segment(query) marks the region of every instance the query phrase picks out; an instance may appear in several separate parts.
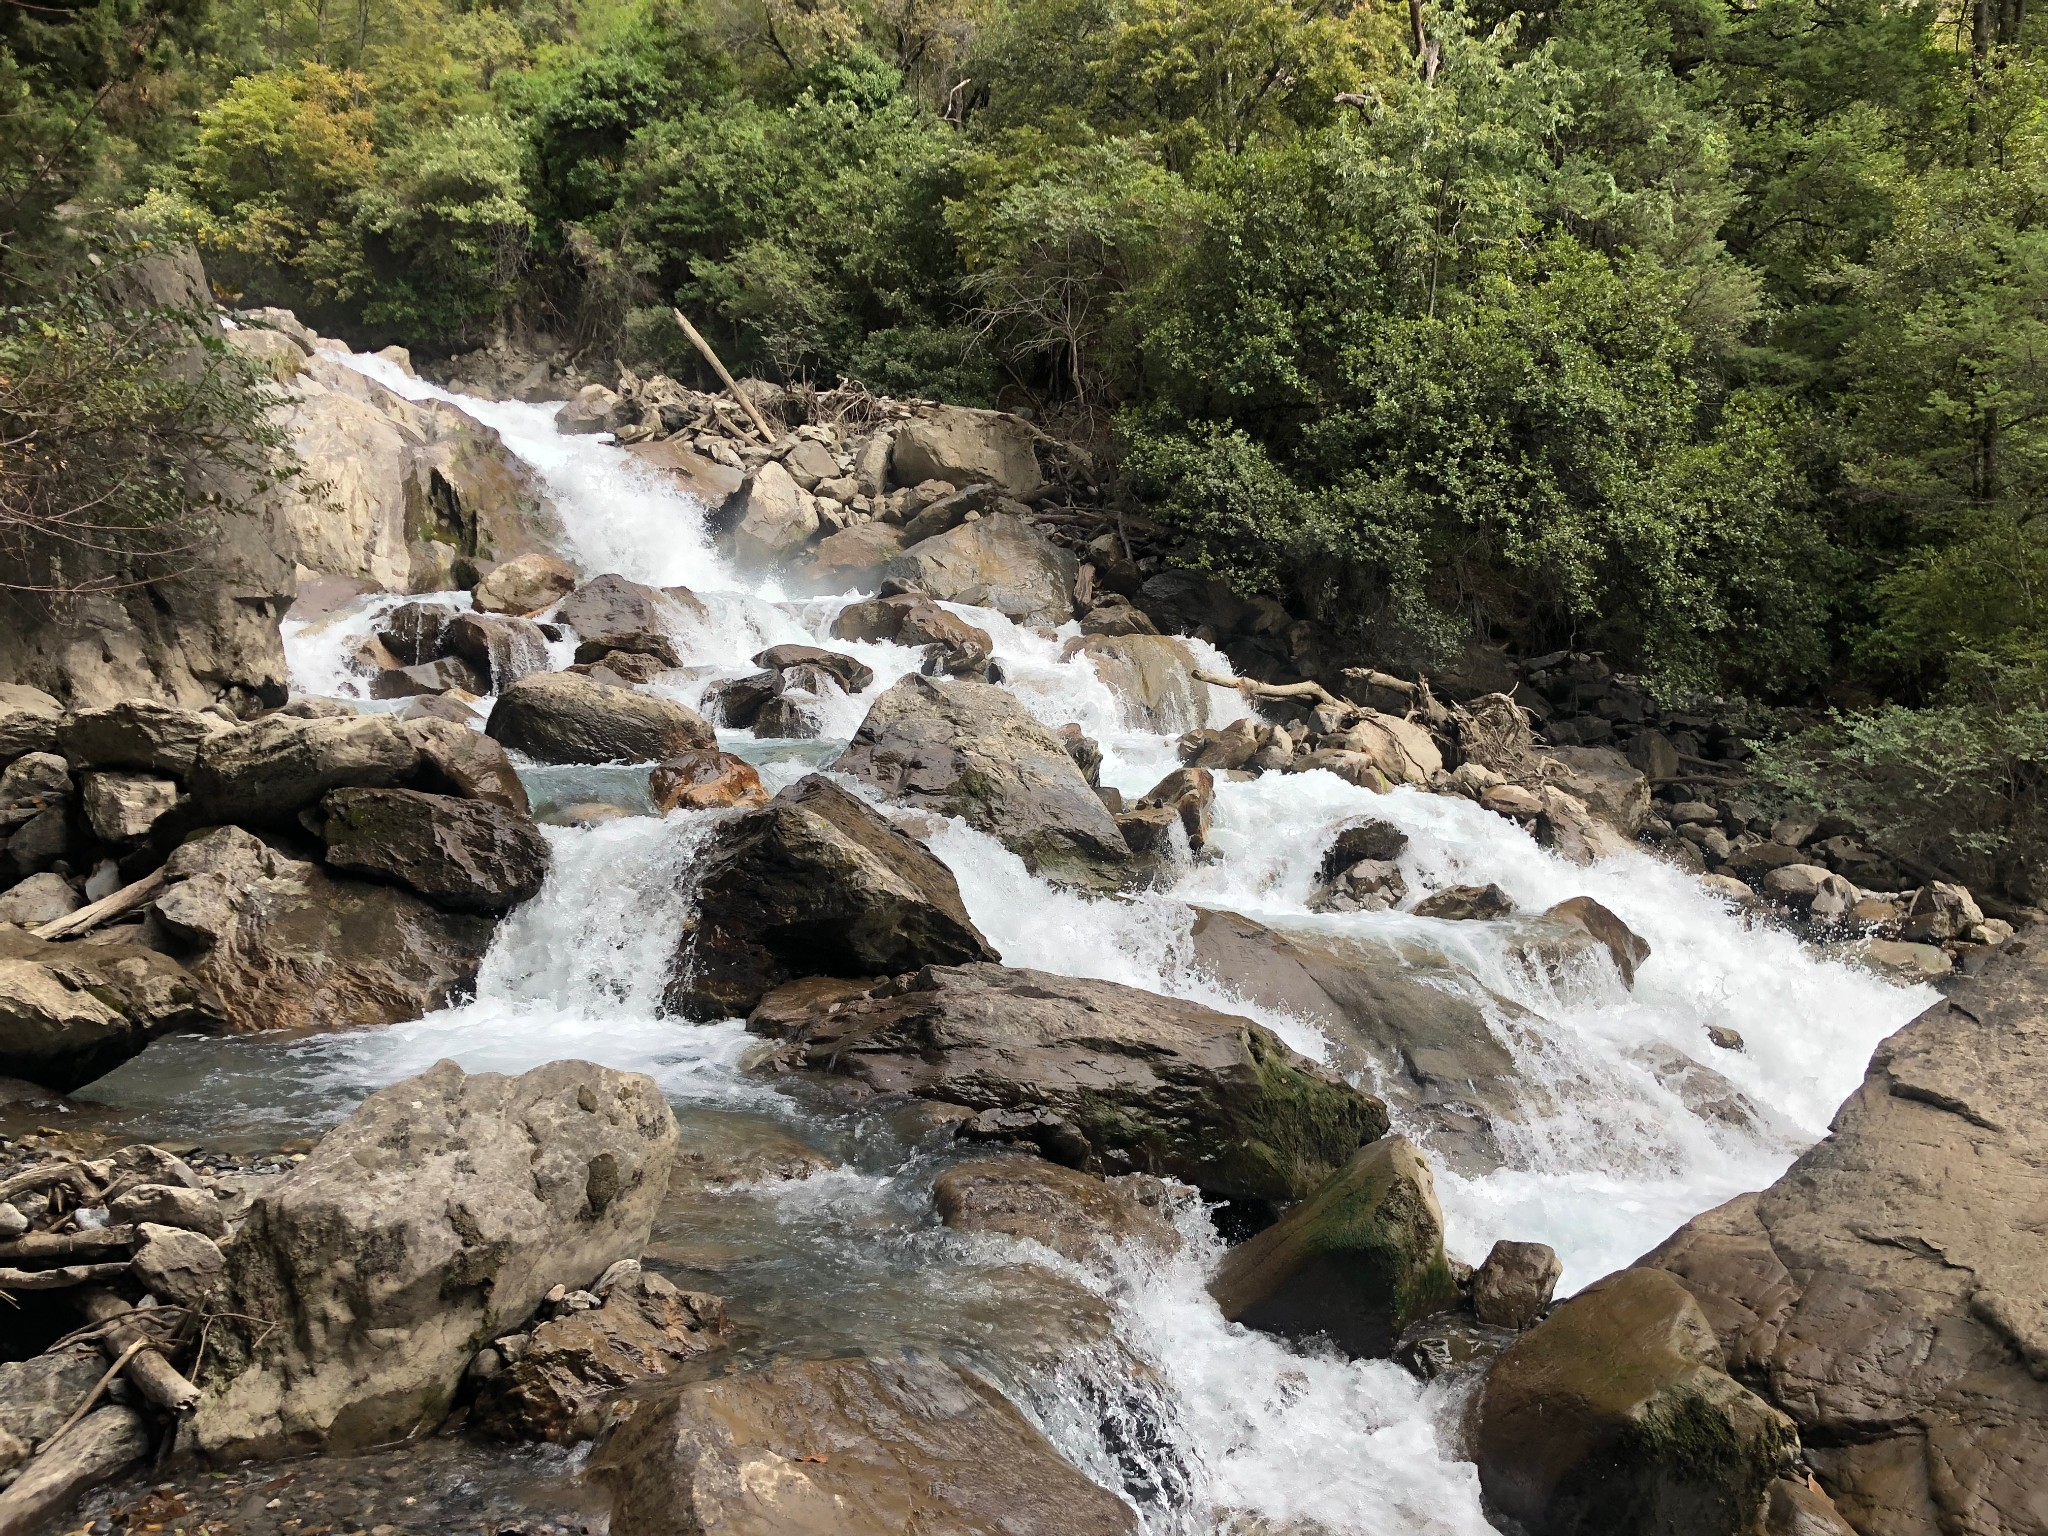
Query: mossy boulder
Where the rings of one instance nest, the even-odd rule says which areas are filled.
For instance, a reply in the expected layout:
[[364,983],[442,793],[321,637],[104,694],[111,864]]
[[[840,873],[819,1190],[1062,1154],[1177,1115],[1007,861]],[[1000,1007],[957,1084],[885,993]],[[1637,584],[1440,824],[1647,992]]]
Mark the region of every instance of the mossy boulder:
[[861,990],[791,987],[769,993],[750,1020],[750,1029],[789,1038],[774,1060],[855,1077],[876,1090],[957,1104],[974,1113],[962,1128],[968,1136],[1028,1144],[1053,1161],[1101,1173],[1147,1172],[1183,1180],[1215,1198],[1286,1204],[1301,1199],[1388,1127],[1385,1107],[1295,1053],[1253,1021],[1126,986],[992,964],[929,967]]
[[1457,1290],[1443,1247],[1443,1219],[1426,1159],[1406,1137],[1387,1137],[1359,1149],[1348,1162],[1282,1219],[1226,1254],[1210,1289],[1227,1319],[1293,1338],[1325,1336],[1353,1356],[1387,1356],[1408,1324],[1456,1304]]
[[1761,1530],[1771,1484],[1788,1468],[1799,1444],[1792,1421],[1724,1373],[1717,1338],[1698,1304],[1677,1278],[1661,1270],[1627,1268],[1587,1287],[1505,1351],[1489,1374],[1477,1408],[1476,1449],[1482,1488],[1491,1505],[1536,1536],[1741,1536]]

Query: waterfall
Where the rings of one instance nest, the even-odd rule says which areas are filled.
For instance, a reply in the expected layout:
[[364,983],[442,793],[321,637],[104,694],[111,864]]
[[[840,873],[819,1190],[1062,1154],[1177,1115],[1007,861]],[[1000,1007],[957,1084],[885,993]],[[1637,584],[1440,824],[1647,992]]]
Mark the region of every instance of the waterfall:
[[[765,1125],[831,1152],[845,1171],[801,1181],[762,1179],[706,1195],[676,1251],[737,1292],[735,1310],[814,1344],[914,1341],[968,1358],[999,1380],[1080,1467],[1131,1497],[1152,1533],[1289,1528],[1389,1536],[1485,1533],[1475,1471],[1457,1454],[1455,1389],[1418,1383],[1395,1365],[1305,1353],[1223,1323],[1202,1287],[1214,1236],[1191,1228],[1181,1257],[1088,1274],[1004,1239],[961,1240],[932,1226],[928,1186],[943,1149],[830,1103],[775,1091],[742,1069],[749,1042],[737,1021],[701,1027],[662,1017],[659,999],[688,901],[688,871],[714,814],[549,829],[555,863],[544,892],[501,924],[471,1002],[408,1025],[304,1041],[178,1041],[151,1052],[150,1071],[117,1073],[121,1098],[176,1126],[333,1121],[365,1093],[449,1055],[468,1068],[511,1070],[570,1055],[652,1072],[672,1096],[689,1137]],[[1103,900],[1047,885],[991,839],[957,822],[938,824],[929,846],[954,872],[971,916],[1011,964],[1114,980],[1251,1014],[1307,1055],[1337,1059],[1315,1024],[1249,1004],[1197,966],[1190,937],[1193,907],[1230,909],[1271,925],[1389,951],[1428,982],[1471,998],[1514,1063],[1525,1101],[1492,1171],[1436,1170],[1453,1255],[1475,1263],[1499,1237],[1548,1241],[1564,1257],[1566,1291],[1635,1258],[1696,1212],[1767,1183],[1819,1136],[1879,1041],[1931,1000],[1804,949],[1787,934],[1745,920],[1675,867],[1635,853],[1576,868],[1470,802],[1404,790],[1379,797],[1315,772],[1219,784],[1208,848],[1166,889]],[[827,639],[843,598],[789,600],[774,582],[729,569],[704,534],[703,509],[607,442],[555,433],[551,407],[455,398],[372,357],[345,360],[407,397],[449,399],[495,429],[549,484],[580,569],[695,590],[709,615],[678,638],[694,676],[655,688],[691,704],[769,643],[812,641],[854,653],[877,674],[864,696],[825,699],[825,738],[800,744],[728,740],[759,762],[771,789],[831,760],[876,693],[918,666],[915,650]],[[1531,967],[1501,925],[1437,921],[1402,912],[1319,915],[1307,910],[1313,873],[1335,829],[1371,814],[1409,836],[1400,864],[1412,892],[1490,880],[1528,910],[1591,894],[1652,944],[1632,991],[1607,966]],[[1138,795],[1177,764],[1171,735],[1135,730],[1087,661],[1062,659],[1063,640],[963,607],[991,635],[1007,686],[1047,725],[1076,721],[1103,745],[1102,782]],[[1102,1298],[1114,1337],[1050,1366],[1014,1338],[1022,1260]],[[376,597],[326,621],[288,625],[287,646],[302,691],[350,691],[348,653],[399,599]],[[1735,1115],[1706,1113],[1681,1090],[1691,1070],[1718,1073],[1745,1108]],[[1244,712],[1234,691],[1210,689],[1212,724]],[[1743,1053],[1710,1046],[1708,1025],[1739,1030]],[[1223,656],[1192,641],[1206,669],[1227,672]]]

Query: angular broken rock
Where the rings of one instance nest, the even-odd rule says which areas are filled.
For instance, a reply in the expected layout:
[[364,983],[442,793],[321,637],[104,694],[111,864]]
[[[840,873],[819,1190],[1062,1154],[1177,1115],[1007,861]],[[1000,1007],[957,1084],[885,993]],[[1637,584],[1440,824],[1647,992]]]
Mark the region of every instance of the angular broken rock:
[[698,1382],[642,1403],[599,1444],[589,1474],[610,1491],[612,1536],[762,1536],[816,1532],[839,1536],[903,1536],[907,1533],[999,1533],[1003,1536],[1137,1536],[1138,1522],[1130,1507],[1062,1460],[1047,1439],[982,1378],[928,1356],[908,1354],[897,1358],[790,1361]]
[[222,827],[194,838],[177,848],[164,867],[171,885],[154,903],[160,921],[195,951],[188,962],[194,976],[216,996],[229,1028],[238,1031],[382,1024],[419,1018],[471,988],[495,924],[487,915],[442,909],[396,886],[333,875],[317,865],[288,858],[240,827]]
[[420,755],[415,787],[436,793],[489,802],[524,816],[530,814],[530,801],[525,788],[502,745],[480,731],[452,721],[431,717],[404,719],[403,728]]
[[1020,855],[1030,869],[1056,881],[1100,889],[1116,888],[1127,876],[1130,850],[1117,826],[1056,735],[1004,689],[980,683],[905,677],[878,696],[834,770],[862,780],[886,797],[911,806],[960,816]]
[[807,666],[821,669],[833,677],[843,691],[849,694],[859,694],[875,680],[873,670],[850,655],[808,645],[784,644],[769,648],[752,657],[753,664],[773,672]]
[[57,699],[41,690],[22,684],[0,683],[0,761],[10,761],[30,752],[48,752],[56,749],[59,725],[66,715],[63,706]]
[[16,929],[0,930],[0,1076],[19,1078],[63,1093],[85,1085],[141,1052],[154,1039],[170,1030],[215,1030],[223,1024],[221,1004],[201,981],[171,958],[138,945],[115,941],[85,945],[48,942]]
[[624,688],[610,687],[574,673],[540,673],[522,679],[498,697],[486,727],[488,734],[509,748],[545,763],[598,763],[618,761],[657,761],[686,749],[716,747],[715,733],[703,718],[679,703]]
[[1542,1243],[1498,1240],[1472,1277],[1473,1312],[1481,1323],[1500,1328],[1525,1330],[1541,1319],[1562,1273],[1562,1264],[1554,1250]]
[[568,594],[575,587],[575,571],[564,561],[547,553],[531,552],[499,564],[473,588],[472,596],[477,610],[489,613],[529,614],[545,608]]
[[57,742],[70,761],[85,767],[184,777],[192,771],[201,745],[235,726],[210,712],[190,711],[149,698],[134,698],[97,708],[80,710],[66,717],[57,731]]
[[667,667],[681,667],[684,658],[676,643],[676,631],[704,612],[701,603],[683,589],[661,590],[612,574],[605,574],[585,583],[560,602],[555,620],[573,630],[579,641],[574,658],[580,663],[596,661],[611,650],[651,655]]
[[909,546],[883,569],[883,578],[905,581],[938,600],[993,609],[1019,623],[1058,625],[1072,619],[1075,557],[1014,515],[999,512]]
[[404,782],[418,766],[419,752],[402,724],[384,715],[350,715],[313,719],[277,714],[208,739],[199,750],[189,783],[200,824],[210,821],[298,829],[297,816],[331,790],[344,787],[391,787]]
[[145,774],[118,772],[91,772],[84,775],[81,802],[89,826],[102,841],[117,845],[139,841],[177,802],[180,792],[175,780]]
[[773,566],[797,553],[820,528],[815,502],[795,481],[780,462],[771,460],[754,471],[722,512],[729,527],[733,557],[742,564],[755,567]]
[[226,1235],[226,1223],[218,1199],[207,1190],[177,1184],[143,1183],[131,1187],[108,1203],[108,1218],[115,1224],[153,1223],[168,1228],[183,1228],[215,1239]]
[[221,1248],[210,1236],[183,1226],[142,1222],[136,1229],[141,1241],[133,1260],[134,1278],[153,1295],[176,1306],[199,1307],[217,1294],[226,1276],[226,1260]]
[[754,1032],[789,1036],[777,1059],[851,1077],[882,1093],[904,1093],[973,1110],[966,1134],[1030,1144],[1053,1161],[1104,1173],[1144,1172],[1183,1180],[1214,1196],[1283,1203],[1301,1198],[1388,1125],[1383,1104],[1322,1071],[1249,1020],[1125,986],[991,964],[937,965],[864,993],[798,985],[767,996],[748,1023]]
[[895,484],[912,486],[936,479],[959,487],[986,481],[1013,498],[1028,499],[1044,484],[1035,456],[1035,441],[1027,424],[1005,413],[954,406],[936,406],[896,429],[891,447],[891,470]]
[[551,862],[551,847],[530,816],[494,803],[406,790],[345,790],[330,793],[322,802],[327,864],[338,869],[395,880],[437,904],[458,910],[501,913],[539,893]]
[[446,1062],[370,1097],[293,1171],[257,1197],[231,1251],[226,1307],[213,1334],[202,1404],[190,1427],[197,1448],[220,1459],[354,1449],[431,1431],[445,1414],[478,1343],[522,1325],[553,1286],[587,1287],[618,1259],[638,1255],[648,1239],[679,1141],[674,1117],[652,1078],[575,1061],[558,1061],[518,1076],[468,1074]]
[[827,778],[810,774],[760,808],[724,823],[696,863],[696,906],[682,933],[667,1005],[690,1018],[713,1019],[746,1014],[773,987],[803,976],[873,975],[998,957],[967,915],[952,873],[922,845]]
[[661,1276],[643,1272],[635,1264],[628,1275],[606,1288],[601,1307],[561,1311],[529,1332],[501,1338],[493,1347],[502,1364],[488,1376],[470,1415],[472,1427],[508,1438],[571,1444],[594,1437],[603,1426],[604,1409],[612,1397],[629,1387],[640,1388],[669,1374],[676,1366],[724,1348],[733,1333],[720,1297],[680,1290]]
[[1515,902],[1498,886],[1490,883],[1483,885],[1455,885],[1434,893],[1417,904],[1414,910],[1416,915],[1445,920],[1493,920],[1511,915],[1516,909]]
[[1225,1253],[1209,1288],[1226,1319],[1294,1339],[1325,1337],[1353,1357],[1387,1357],[1404,1329],[1420,1318],[1451,1307],[1458,1292],[1443,1247],[1443,1219],[1426,1159],[1408,1139],[1394,1135],[1359,1149],[1348,1162],[1276,1223]]

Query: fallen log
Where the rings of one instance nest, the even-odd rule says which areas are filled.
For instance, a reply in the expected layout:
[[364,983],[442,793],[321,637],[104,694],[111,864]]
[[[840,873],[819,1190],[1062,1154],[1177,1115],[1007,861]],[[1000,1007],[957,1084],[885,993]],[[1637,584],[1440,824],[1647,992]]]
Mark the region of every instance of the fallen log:
[[0,1267],[0,1291],[27,1291],[63,1289],[78,1286],[93,1285],[120,1278],[129,1272],[130,1264],[125,1260],[118,1263],[81,1264],[34,1270]]
[[765,443],[774,443],[774,435],[752,401],[743,393],[713,349],[679,309],[672,309],[672,315],[681,329],[713,369],[726,388],[741,405]]
[[112,918],[138,907],[154,897],[166,884],[166,874],[160,869],[64,917],[30,930],[32,936],[47,940],[67,938],[89,930]]
[[65,1233],[30,1233],[10,1241],[0,1241],[0,1261],[30,1262],[77,1258],[106,1254],[124,1254],[135,1246],[136,1234],[132,1225],[122,1225]]
[[[116,1323],[99,1338],[101,1350],[111,1359],[127,1354],[124,1370],[128,1380],[156,1407],[182,1417],[196,1411],[200,1398],[199,1390],[160,1353],[157,1341],[135,1324],[118,1325],[137,1309],[106,1290],[88,1288],[75,1297],[77,1308],[91,1323]],[[143,1347],[130,1351],[139,1340]]]
[[1210,685],[1234,689],[1247,697],[1269,699],[1312,699],[1338,709],[1363,714],[1364,708],[1350,701],[1337,698],[1321,685],[1311,680],[1292,684],[1266,684],[1252,679],[1228,677],[1195,669],[1192,674],[1196,681]]
[[90,1488],[113,1477],[148,1454],[151,1436],[143,1417],[128,1407],[111,1405],[90,1414],[47,1443],[0,1496],[0,1536],[18,1536],[35,1529]]
[[73,1162],[50,1162],[28,1169],[0,1181],[0,1200],[12,1200],[21,1195],[44,1192],[60,1184],[68,1185],[81,1195],[89,1195],[95,1191],[91,1179],[79,1165]]

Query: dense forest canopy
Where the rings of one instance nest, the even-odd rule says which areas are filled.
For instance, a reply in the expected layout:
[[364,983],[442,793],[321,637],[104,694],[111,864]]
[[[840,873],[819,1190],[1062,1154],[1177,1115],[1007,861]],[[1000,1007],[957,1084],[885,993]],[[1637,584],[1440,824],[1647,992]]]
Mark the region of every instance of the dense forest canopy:
[[741,370],[1021,408],[1112,451],[1121,493],[1184,536],[1183,558],[1312,616],[1366,655],[1423,664],[1482,634],[1524,648],[1595,647],[1673,693],[1716,692],[1851,711],[1778,765],[1789,776],[1838,764],[1994,764],[2000,785],[2042,749],[2048,441],[2048,80],[2022,0],[1927,4],[1904,0],[1556,0],[1544,9],[1292,0],[0,0],[0,229],[10,290],[31,299],[96,221],[196,238],[223,288],[362,342],[452,352],[499,333],[548,332],[600,356],[692,374],[698,365],[665,316],[680,303]]

